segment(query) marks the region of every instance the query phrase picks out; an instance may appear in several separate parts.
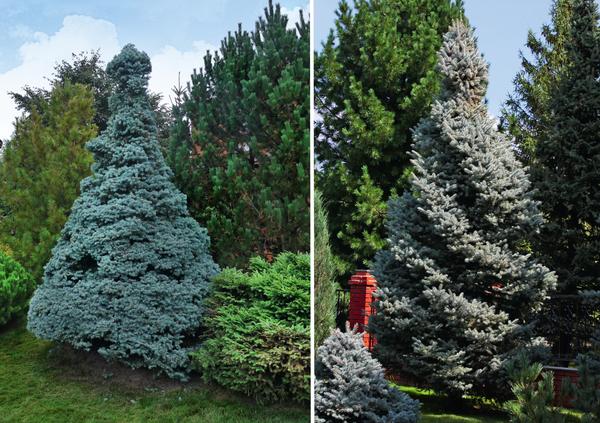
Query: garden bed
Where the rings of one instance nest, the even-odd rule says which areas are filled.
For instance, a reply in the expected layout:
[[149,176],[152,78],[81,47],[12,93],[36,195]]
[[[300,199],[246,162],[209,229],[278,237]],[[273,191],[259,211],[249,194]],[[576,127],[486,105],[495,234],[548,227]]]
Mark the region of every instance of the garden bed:
[[197,376],[185,384],[154,377],[147,371],[133,371],[119,365],[110,365],[91,354],[82,354],[70,351],[66,354],[52,354],[52,343],[38,340],[26,331],[23,321],[0,330],[0,408],[2,412],[0,421],[13,422],[98,422],[126,421],[131,422],[265,422],[280,423],[309,421],[309,415],[306,405],[282,404],[270,406],[259,405],[249,399],[216,387],[203,384]]

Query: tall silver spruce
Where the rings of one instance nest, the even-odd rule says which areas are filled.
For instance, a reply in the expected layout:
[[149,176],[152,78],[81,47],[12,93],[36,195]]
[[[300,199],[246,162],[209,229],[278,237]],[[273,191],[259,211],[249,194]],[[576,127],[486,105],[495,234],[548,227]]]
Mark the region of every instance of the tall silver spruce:
[[115,359],[134,367],[156,369],[172,377],[184,379],[189,365],[188,353],[185,344],[199,327],[204,310],[204,299],[209,290],[211,277],[219,271],[208,252],[210,241],[206,230],[188,215],[185,196],[171,183],[172,174],[160,151],[154,114],[149,103],[147,87],[151,66],[149,57],[129,43],[107,66],[107,72],[115,84],[114,93],[110,99],[111,116],[106,130],[98,137],[88,142],[87,147],[94,155],[93,175],[81,181],[81,195],[74,203],[68,220],[45,268],[44,281],[32,297],[28,317],[28,329],[38,337],[69,344],[76,348],[96,351],[107,359]]
[[376,354],[385,364],[407,372],[435,389],[454,397],[470,393],[494,397],[509,391],[503,366],[519,350],[528,350],[535,358],[544,353],[544,341],[532,335],[532,315],[542,304],[556,284],[555,274],[532,259],[525,238],[540,228],[543,221],[532,195],[526,170],[516,158],[509,140],[500,133],[484,102],[487,85],[488,67],[479,51],[471,28],[461,21],[455,21],[445,36],[438,57],[438,70],[443,75],[442,90],[428,117],[423,119],[414,131],[412,158],[415,170],[411,182],[411,191],[390,202],[387,224],[389,247],[376,255],[373,272],[379,284],[375,306],[376,313],[369,322],[369,329],[377,338]]
[[364,346],[361,334],[351,330],[348,326],[345,333],[336,328],[317,350],[315,368],[315,422],[320,423],[416,423],[420,417],[420,403],[394,387],[385,379],[384,370],[381,365]]

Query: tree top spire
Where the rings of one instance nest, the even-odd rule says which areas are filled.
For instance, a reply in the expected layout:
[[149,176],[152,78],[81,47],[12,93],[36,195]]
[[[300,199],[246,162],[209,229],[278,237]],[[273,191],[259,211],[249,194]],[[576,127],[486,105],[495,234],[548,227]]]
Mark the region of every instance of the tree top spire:
[[107,73],[120,89],[124,90],[128,90],[134,93],[138,93],[146,89],[148,81],[152,68],[149,56],[144,52],[139,50],[132,44],[128,44],[123,47],[120,53],[115,56],[107,66]]
[[488,66],[478,49],[476,39],[471,28],[461,20],[455,20],[444,37],[442,46],[438,55],[438,67],[443,77],[443,88],[442,97],[447,98],[460,96],[470,103],[480,103],[485,96],[488,80]]

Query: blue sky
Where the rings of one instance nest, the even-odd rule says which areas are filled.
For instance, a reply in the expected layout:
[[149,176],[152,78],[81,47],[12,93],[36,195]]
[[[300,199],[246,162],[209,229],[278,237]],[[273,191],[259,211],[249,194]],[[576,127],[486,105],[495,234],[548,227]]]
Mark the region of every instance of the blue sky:
[[[502,104],[506,99],[508,93],[512,91],[512,82],[520,67],[519,51],[524,49],[528,30],[532,29],[538,35],[543,24],[549,22],[549,14],[552,0],[504,0],[500,1],[488,0],[465,0],[466,14],[470,22],[475,28],[475,33],[478,38],[479,46],[490,66],[490,78],[487,96],[490,112],[498,116]],[[316,0],[314,13],[315,37],[315,48],[319,51],[322,41],[328,36],[329,28],[333,27],[338,0]]]
[[[52,0],[0,0],[0,116],[0,139],[8,137],[12,130],[12,124],[16,111],[6,92],[18,90],[24,85],[42,86],[46,84],[44,77],[50,76],[55,63],[70,57],[72,52],[94,49],[100,49],[105,62],[111,59],[123,45],[131,42],[150,55],[153,65],[153,72],[149,87],[167,97],[180,72],[183,84],[194,68],[200,66],[206,49],[216,49],[227,32],[235,30],[240,21],[245,29],[253,30],[255,20],[261,15],[269,0]],[[308,0],[279,0],[284,12],[297,21],[299,8],[308,11]]]

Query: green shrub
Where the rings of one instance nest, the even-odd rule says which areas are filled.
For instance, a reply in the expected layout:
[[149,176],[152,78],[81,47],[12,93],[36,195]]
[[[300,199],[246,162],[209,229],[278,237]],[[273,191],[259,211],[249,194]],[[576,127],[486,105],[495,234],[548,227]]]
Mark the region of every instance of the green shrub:
[[18,263],[13,259],[0,251],[0,326],[5,324],[14,317],[27,310],[29,299],[35,287],[35,283],[27,271]]
[[211,334],[199,350],[192,354],[193,365],[203,376],[206,381],[218,383],[230,389],[249,395],[262,402],[286,400],[305,401],[310,398],[310,259],[308,254],[281,253],[271,265],[261,258],[251,259],[248,274],[236,269],[226,269],[214,279],[214,289],[209,306],[214,312],[207,320],[207,332]]

